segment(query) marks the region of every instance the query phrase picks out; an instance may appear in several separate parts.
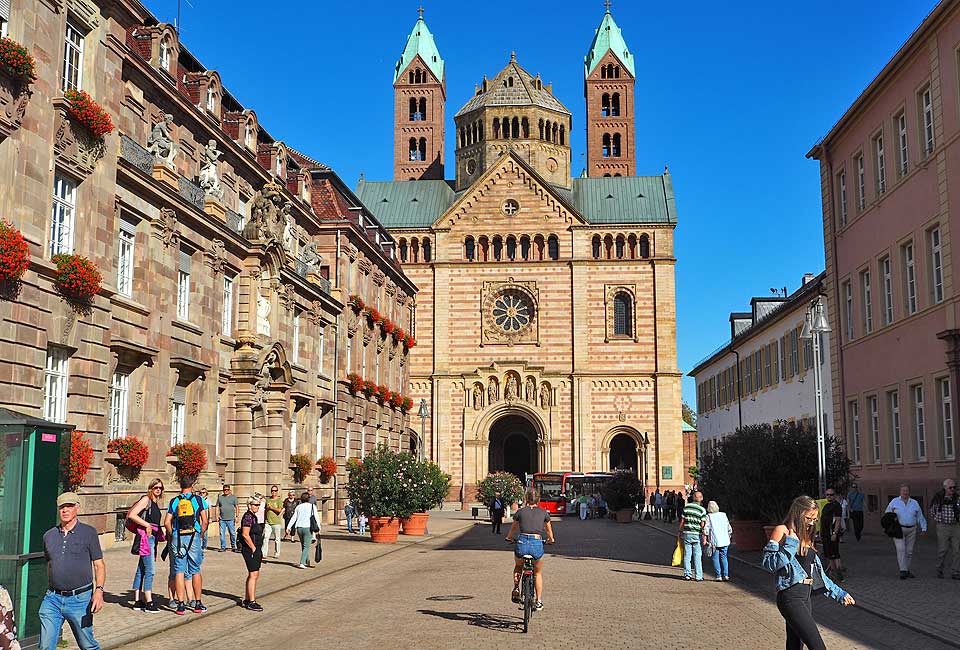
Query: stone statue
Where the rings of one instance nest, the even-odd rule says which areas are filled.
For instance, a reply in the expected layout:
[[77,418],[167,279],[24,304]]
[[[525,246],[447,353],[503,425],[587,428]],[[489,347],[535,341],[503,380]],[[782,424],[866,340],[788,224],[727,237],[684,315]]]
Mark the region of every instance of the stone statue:
[[210,139],[202,154],[202,159],[199,177],[200,186],[204,189],[207,196],[219,199],[223,197],[223,188],[221,187],[217,171],[217,163],[222,153],[217,149],[217,145],[215,139]]
[[541,408],[546,409],[550,406],[550,391],[548,386],[545,384],[541,386],[540,395],[540,404]]
[[482,407],[482,389],[479,384],[475,384],[473,388],[473,406],[474,410],[480,410]]
[[172,114],[165,114],[161,121],[155,124],[147,140],[147,149],[160,162],[171,169],[174,165],[174,160],[179,148],[178,144],[174,140],[170,131],[173,122],[173,118]]
[[264,185],[262,189],[255,195],[251,211],[251,218],[245,229],[244,234],[247,238],[260,239],[283,238],[286,225],[286,217],[290,209],[290,204],[284,202],[282,195],[282,187],[276,183],[271,182]]
[[270,337],[271,333],[271,329],[269,320],[269,316],[271,311],[271,305],[269,299],[261,294],[258,289],[257,300],[257,333],[265,336]]
[[505,384],[504,397],[507,400],[512,400],[517,399],[519,387],[515,375],[509,374]]
[[286,203],[281,211],[281,216],[283,221],[282,238],[282,243],[283,249],[289,253],[293,253],[294,239],[293,228],[294,224],[292,216],[289,213],[290,204]]
[[301,260],[307,268],[307,272],[315,272],[316,268],[321,264],[322,258],[318,251],[318,242],[310,240],[305,246],[301,254]]
[[489,381],[488,388],[488,404],[492,404],[497,401],[498,397],[498,388],[496,379],[491,377]]
[[528,377],[525,384],[525,400],[532,403],[535,402],[535,381],[532,377]]
[[279,367],[279,358],[275,350],[271,350],[266,357],[260,372],[261,381],[265,381],[268,384],[272,382],[272,369]]

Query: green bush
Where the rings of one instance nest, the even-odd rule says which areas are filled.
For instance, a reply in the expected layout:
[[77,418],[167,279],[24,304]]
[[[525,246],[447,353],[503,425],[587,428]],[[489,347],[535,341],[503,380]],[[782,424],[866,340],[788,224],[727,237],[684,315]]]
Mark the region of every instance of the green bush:
[[371,517],[392,517],[405,518],[416,512],[426,512],[435,507],[440,499],[445,497],[450,485],[451,477],[444,473],[435,463],[421,461],[409,453],[392,451],[383,443],[363,459],[349,459],[348,464],[348,495],[359,511]]
[[524,487],[520,480],[513,474],[508,472],[496,472],[489,475],[478,484],[478,497],[482,503],[487,504],[493,501],[496,492],[500,492],[502,498],[506,504],[518,503],[522,505],[523,501]]
[[639,479],[631,473],[625,472],[618,472],[602,486],[601,493],[610,511],[633,509],[637,503],[643,500],[643,486]]

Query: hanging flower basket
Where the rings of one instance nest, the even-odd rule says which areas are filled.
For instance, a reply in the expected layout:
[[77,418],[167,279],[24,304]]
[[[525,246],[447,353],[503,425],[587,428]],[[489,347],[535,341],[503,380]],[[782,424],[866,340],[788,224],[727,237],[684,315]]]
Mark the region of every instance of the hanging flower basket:
[[171,461],[175,468],[177,477],[190,476],[196,477],[206,468],[207,462],[207,457],[205,449],[202,445],[194,442],[185,442],[172,446],[167,453],[167,457],[176,457],[176,461]]
[[26,48],[10,38],[4,37],[0,39],[0,70],[25,85],[29,84],[36,79],[35,62],[32,56]]
[[351,308],[358,314],[363,311],[365,306],[364,302],[359,295],[355,294],[351,294],[348,299],[348,303]]
[[107,449],[108,453],[116,453],[119,457],[119,465],[136,470],[142,469],[146,464],[149,458],[149,448],[146,443],[135,437],[130,436],[128,437],[115,439],[108,442]]
[[390,398],[390,404],[392,408],[397,409],[402,407],[404,400],[404,398],[399,392],[393,392]]
[[394,344],[398,344],[405,339],[406,335],[405,331],[402,328],[398,327],[393,330],[392,334],[394,342]]
[[102,277],[96,266],[87,258],[76,254],[60,254],[53,256],[52,261],[57,265],[57,275],[55,281],[55,289],[66,299],[78,302],[89,302],[101,289]]
[[349,387],[351,394],[355,395],[364,389],[364,381],[358,374],[354,373],[347,374],[347,379],[349,383]]
[[321,483],[326,483],[336,474],[337,468],[337,463],[332,457],[324,456],[317,460],[317,467],[319,474],[319,479]]
[[81,90],[68,90],[64,93],[64,97],[67,101],[67,111],[74,120],[88,131],[96,138],[101,138],[112,131],[114,127],[111,116],[87,93]]
[[0,299],[13,299],[19,296],[22,277],[29,265],[29,246],[19,230],[6,221],[0,220]]
[[71,491],[81,487],[92,465],[94,454],[91,444],[81,431],[72,431],[70,437],[69,446],[62,446],[61,465],[64,475],[64,481]]
[[302,484],[304,480],[310,473],[314,466],[314,462],[305,454],[292,454],[290,457],[290,462],[294,477],[294,482],[298,484]]
[[413,405],[413,400],[409,396],[405,396],[400,407],[403,413],[406,413],[410,411]]
[[404,339],[404,346],[406,350],[410,350],[417,345],[415,338],[408,333]]

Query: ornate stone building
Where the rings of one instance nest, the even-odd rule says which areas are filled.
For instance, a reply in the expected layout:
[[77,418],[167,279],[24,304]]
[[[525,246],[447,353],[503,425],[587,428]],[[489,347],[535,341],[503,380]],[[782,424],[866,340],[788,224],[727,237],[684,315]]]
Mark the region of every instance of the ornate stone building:
[[[345,308],[345,293],[356,292],[382,309],[397,326],[411,330],[414,287],[394,259],[394,240],[331,170],[277,140],[225,88],[217,72],[204,68],[179,40],[171,25],[160,24],[139,2],[123,0],[12,0],[3,24],[12,38],[26,46],[37,62],[37,80],[21,88],[0,75],[0,215],[21,230],[30,245],[30,264],[18,296],[0,299],[0,406],[74,425],[91,441],[96,456],[83,486],[85,516],[102,531],[113,531],[119,512],[158,474],[175,488],[166,453],[172,444],[189,440],[203,445],[209,461],[199,480],[215,495],[226,480],[242,494],[265,490],[274,482],[293,487],[290,454],[335,455],[342,468],[345,455],[362,455],[380,440],[399,447],[407,415],[371,399],[358,411],[345,388],[347,367],[361,359],[389,379],[390,388],[402,393],[406,383],[405,346],[393,344],[380,325],[367,325]],[[53,254],[78,253],[92,260],[103,276],[103,289],[81,310],[55,292]],[[83,89],[110,114],[115,128],[101,139],[93,137],[69,111],[64,92]],[[137,478],[123,472],[106,449],[109,439],[133,435],[148,443],[151,459]],[[317,484],[316,472],[305,483]]]
[[[428,408],[422,435],[430,456],[455,478],[451,498],[474,499],[476,484],[491,470],[506,469],[521,475],[536,471],[634,469],[650,488],[677,488],[685,482],[680,383],[676,354],[673,234],[677,221],[671,175],[634,176],[633,59],[610,12],[606,12],[585,60],[586,122],[600,137],[588,136],[588,176],[571,178],[571,113],[539,78],[526,71],[513,56],[502,70],[482,84],[456,115],[456,180],[408,174],[397,164],[394,182],[361,181],[356,194],[396,238],[402,268],[418,287],[415,322],[418,344],[410,356],[411,394]],[[395,79],[408,80],[427,69],[427,80],[445,83],[443,65],[432,36],[421,51],[411,51],[429,32],[421,15],[397,65]],[[402,108],[411,105],[404,96],[397,99],[396,149],[412,148]],[[411,427],[421,429],[419,418],[412,418]],[[406,93],[406,82],[394,88]]]

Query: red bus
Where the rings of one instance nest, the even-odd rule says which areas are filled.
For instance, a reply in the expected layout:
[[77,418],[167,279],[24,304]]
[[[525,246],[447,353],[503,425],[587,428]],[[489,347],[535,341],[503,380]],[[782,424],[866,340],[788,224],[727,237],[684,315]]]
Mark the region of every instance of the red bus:
[[591,472],[587,473],[571,472],[548,472],[533,474],[533,485],[538,491],[540,495],[539,505],[553,515],[563,515],[567,513],[568,505],[584,494],[588,495],[600,492],[602,485],[614,474],[603,472]]

